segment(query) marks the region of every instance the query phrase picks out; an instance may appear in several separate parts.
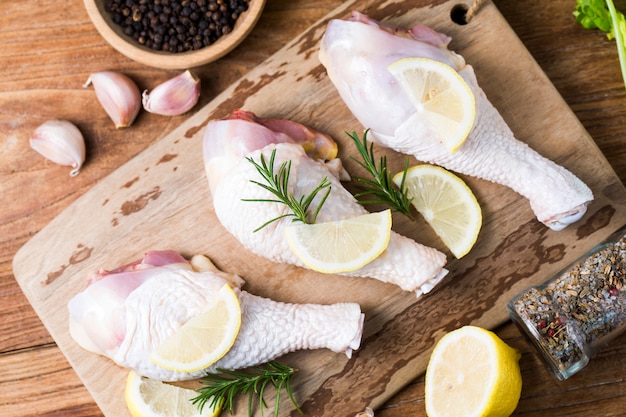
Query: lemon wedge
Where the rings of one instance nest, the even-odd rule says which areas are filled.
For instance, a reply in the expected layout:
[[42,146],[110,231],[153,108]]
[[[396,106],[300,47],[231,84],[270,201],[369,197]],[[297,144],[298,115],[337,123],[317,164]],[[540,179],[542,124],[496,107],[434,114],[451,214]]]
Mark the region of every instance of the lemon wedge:
[[241,323],[241,311],[239,301],[237,296],[229,285],[225,284],[217,293],[213,303],[200,315],[189,320],[175,333],[168,338],[152,353],[150,358],[154,363],[163,368],[180,372],[193,372],[208,367],[224,356],[232,346],[237,336]]
[[522,380],[519,364],[520,354],[517,350],[509,346],[492,332],[475,326],[465,326],[447,334],[436,344],[427,368],[425,382],[425,400],[427,416],[433,417],[509,417],[517,406],[521,394]]
[[285,228],[288,245],[294,254],[309,268],[322,273],[337,273],[353,271],[361,268],[379,256],[387,247],[390,239],[392,220],[390,209],[375,213],[370,213],[344,220],[312,224],[296,223]]
[[198,407],[191,402],[192,399],[198,396],[198,392],[193,390],[179,387],[143,377],[133,371],[130,371],[126,381],[125,397],[127,406],[130,412],[133,417],[216,417],[221,411],[221,404],[212,407],[210,399],[203,407],[202,412],[199,411]]
[[[457,259],[461,258],[469,252],[475,243],[482,225],[482,211],[479,204],[471,190],[462,179],[450,172],[440,167],[426,164],[409,167],[405,181],[408,197],[413,199],[412,204],[434,230]],[[393,180],[396,185],[401,186],[403,173],[401,172],[394,176]]]
[[408,95],[421,119],[434,130],[440,140],[450,153],[456,151],[466,139],[474,123],[475,115],[475,98],[473,92],[463,78],[450,66],[437,61],[425,58],[404,58],[391,64],[388,69]]

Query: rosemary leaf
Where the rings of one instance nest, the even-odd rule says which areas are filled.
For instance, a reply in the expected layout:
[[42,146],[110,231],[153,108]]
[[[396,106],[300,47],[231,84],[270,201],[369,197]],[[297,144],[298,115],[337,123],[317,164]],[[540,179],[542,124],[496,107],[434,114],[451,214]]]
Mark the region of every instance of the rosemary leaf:
[[[286,217],[290,217],[293,215],[289,214],[285,214],[272,219],[264,223],[255,229],[254,228],[253,233],[255,233],[260,230],[272,223]],[[297,221],[297,219],[294,219],[294,221]]]
[[[350,157],[371,175],[373,179],[355,176],[355,180],[360,184],[359,189],[362,191],[355,195],[360,204],[384,204],[388,206],[393,210],[401,213],[413,219],[412,205],[411,204],[412,198],[409,198],[405,186],[405,181],[409,165],[408,157],[406,160],[400,188],[396,187],[392,179],[391,174],[388,169],[386,155],[380,158],[377,166],[372,143],[368,147],[367,136],[369,129],[367,129],[363,135],[362,141],[356,132],[346,133],[353,141],[363,161]],[[369,195],[370,199],[360,199]]]
[[[275,175],[274,172],[276,149],[273,149],[268,162],[261,153],[259,163],[250,157],[245,158],[256,168],[265,183],[254,180],[249,180],[274,195],[277,199],[242,199],[242,201],[253,202],[260,202],[281,203],[287,205],[291,212],[272,219],[266,222],[253,231],[256,232],[276,221],[286,217],[292,217],[294,221],[300,221],[304,223],[315,223],[318,213],[325,202],[331,190],[331,183],[327,177],[324,177],[320,183],[307,195],[296,198],[289,190],[289,179],[291,167],[291,160],[283,162]],[[317,195],[324,190],[326,190],[314,212],[310,214],[310,206]]]
[[253,402],[256,397],[262,413],[267,407],[264,397],[266,387],[270,384],[276,388],[274,416],[278,416],[280,401],[280,393],[284,388],[297,411],[302,412],[295,400],[291,386],[291,377],[297,372],[296,368],[270,361],[263,366],[255,367],[248,373],[218,369],[219,374],[209,374],[201,379],[202,387],[197,389],[199,395],[190,401],[200,409],[200,412],[208,401],[211,407],[220,403],[233,414],[234,408],[234,400],[239,394],[248,395],[248,417],[252,416]]

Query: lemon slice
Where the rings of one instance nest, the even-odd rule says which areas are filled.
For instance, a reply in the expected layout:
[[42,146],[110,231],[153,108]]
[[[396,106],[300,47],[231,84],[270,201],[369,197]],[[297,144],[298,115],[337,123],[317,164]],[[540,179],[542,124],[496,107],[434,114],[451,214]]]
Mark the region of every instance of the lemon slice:
[[207,367],[219,360],[232,346],[237,336],[241,322],[241,310],[237,296],[229,285],[225,284],[217,294],[212,304],[202,314],[187,321],[179,330],[164,341],[152,354],[150,358],[154,363],[163,368],[180,372],[193,372]]
[[[456,258],[461,258],[469,252],[477,240],[482,223],[482,212],[480,206],[471,190],[459,177],[444,169],[433,165],[424,164],[412,167],[408,169],[405,181],[408,197],[413,198],[412,204],[439,236]],[[400,186],[403,173],[401,172],[394,176],[393,180],[396,185]]]
[[197,406],[190,401],[198,396],[198,392],[193,390],[179,387],[143,377],[130,370],[127,380],[125,392],[125,397],[127,406],[130,412],[133,417],[215,417],[221,412],[221,404],[211,407],[211,400],[207,401],[200,412]]
[[437,61],[425,58],[404,58],[391,64],[388,69],[409,96],[421,119],[434,130],[440,140],[450,153],[456,151],[466,139],[474,123],[475,115],[475,100],[473,92],[463,78],[450,66]]
[[361,268],[379,256],[388,246],[391,231],[392,219],[390,209],[380,212],[367,214],[348,219],[330,222],[311,224],[298,223],[285,228],[288,245],[297,257],[307,266],[316,271],[324,273],[337,273],[353,271]]
[[492,332],[475,326],[465,326],[447,334],[438,342],[433,351],[426,371],[425,384],[425,398],[426,412],[429,417],[508,417],[513,413],[519,400],[522,386],[522,379],[519,365],[520,353],[508,345]]

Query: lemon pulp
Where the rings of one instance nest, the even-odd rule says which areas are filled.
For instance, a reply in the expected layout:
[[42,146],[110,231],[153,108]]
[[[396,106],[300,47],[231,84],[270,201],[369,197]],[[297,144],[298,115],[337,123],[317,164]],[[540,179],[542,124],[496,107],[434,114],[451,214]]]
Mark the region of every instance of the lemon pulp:
[[[412,204],[434,230],[444,243],[457,258],[461,258],[469,252],[477,240],[482,224],[482,211],[479,204],[471,190],[462,179],[450,172],[440,167],[426,164],[410,167],[407,171],[405,185],[408,197],[412,198]],[[400,186],[403,174],[402,172],[395,175],[393,180],[396,185]]]
[[152,353],[150,358],[154,363],[163,368],[180,372],[193,372],[207,367],[219,360],[232,346],[237,336],[241,322],[241,311],[238,298],[229,284],[225,284],[215,297],[212,304],[200,315],[191,319],[167,339]]
[[406,93],[423,121],[432,128],[434,132],[450,153],[455,152],[464,142],[473,126],[475,117],[475,97],[470,87],[455,69],[443,63],[425,58],[403,58],[391,64],[388,69]]
[[199,408],[190,401],[199,395],[196,391],[168,384],[140,376],[135,371],[130,371],[126,381],[125,398],[128,409],[133,417],[215,417],[221,412],[221,403],[212,407],[210,400],[206,404],[200,413]]
[[425,399],[427,416],[433,417],[509,417],[517,406],[521,394],[522,380],[519,364],[520,354],[517,350],[509,346],[491,331],[474,326],[466,326],[446,334],[435,346],[427,367],[425,385]]
[[294,254],[308,267],[316,271],[324,273],[336,273],[353,271],[361,268],[379,256],[387,248],[390,238],[392,221],[390,209],[379,212],[366,214],[352,218],[336,221],[312,224],[296,223],[285,228],[288,245]]

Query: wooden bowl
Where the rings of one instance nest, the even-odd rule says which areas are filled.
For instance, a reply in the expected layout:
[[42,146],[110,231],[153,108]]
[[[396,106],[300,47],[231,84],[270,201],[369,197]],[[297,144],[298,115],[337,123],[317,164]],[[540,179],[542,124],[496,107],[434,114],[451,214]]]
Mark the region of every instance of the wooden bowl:
[[250,0],[248,10],[241,14],[237,20],[233,31],[220,37],[214,44],[193,51],[176,53],[157,51],[141,45],[134,39],[124,34],[122,28],[113,22],[111,14],[105,10],[105,0],[84,0],[84,4],[91,21],[104,39],[115,49],[132,60],[149,66],[164,69],[186,69],[200,66],[218,59],[232,50],[250,33],[261,14],[266,0]]

